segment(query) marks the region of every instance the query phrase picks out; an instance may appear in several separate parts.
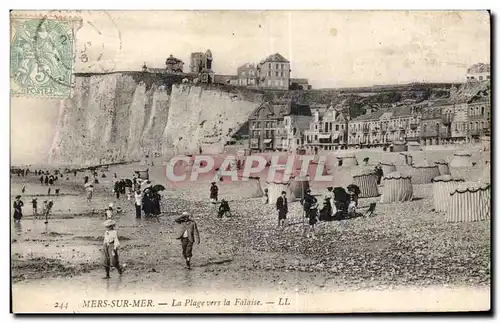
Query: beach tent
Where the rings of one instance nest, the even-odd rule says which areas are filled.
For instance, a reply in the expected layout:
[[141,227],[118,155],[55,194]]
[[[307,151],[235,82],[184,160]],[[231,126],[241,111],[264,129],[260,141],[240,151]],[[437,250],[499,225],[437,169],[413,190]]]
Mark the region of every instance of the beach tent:
[[409,175],[411,176],[413,185],[414,184],[426,184],[431,183],[433,178],[440,176],[439,170],[437,165],[429,166],[431,165],[420,164],[422,165],[415,166],[411,166]]
[[366,168],[357,171],[353,177],[353,184],[357,185],[360,189],[361,193],[360,193],[359,197],[364,198],[371,197],[375,197],[379,195],[378,189],[377,182],[378,177],[376,173],[373,169],[366,169]]
[[408,142],[407,145],[407,150],[410,151],[420,151],[422,150],[421,145],[417,142]]
[[387,163],[381,162],[380,165],[382,169],[383,173],[384,176],[388,175],[388,174],[396,171],[397,170],[395,165],[392,163]]
[[405,142],[404,142],[397,141],[390,145],[390,151],[393,152],[400,152],[407,151],[408,149],[408,148]]
[[402,175],[398,172],[393,172],[383,177],[384,183],[382,190],[381,203],[389,203],[411,201],[413,197],[413,188],[410,176],[406,176]]
[[471,154],[467,152],[463,151],[459,152],[455,152],[452,160],[450,164],[451,167],[472,167],[473,165],[472,166]]
[[463,222],[482,221],[490,218],[491,210],[491,186],[487,183],[481,183],[465,182],[460,185],[450,193],[451,199],[450,207],[447,211],[447,222]]
[[451,175],[448,163],[442,159],[439,160],[435,161],[434,163],[437,165],[439,172],[440,175]]
[[464,183],[464,179],[451,176],[452,175],[443,175],[436,177],[432,180],[433,186],[433,199],[434,207],[435,211],[439,212],[443,212],[447,210],[450,206],[451,200],[450,192],[458,187],[460,183]]
[[287,198],[290,203],[296,198],[291,190],[291,180],[285,176],[285,171],[281,168],[276,170],[275,174],[272,179],[267,179],[266,183],[268,188],[269,204],[275,204],[282,191],[287,191]]
[[399,153],[402,157],[403,155],[405,165],[411,166],[413,163],[413,158],[411,154],[405,153]]

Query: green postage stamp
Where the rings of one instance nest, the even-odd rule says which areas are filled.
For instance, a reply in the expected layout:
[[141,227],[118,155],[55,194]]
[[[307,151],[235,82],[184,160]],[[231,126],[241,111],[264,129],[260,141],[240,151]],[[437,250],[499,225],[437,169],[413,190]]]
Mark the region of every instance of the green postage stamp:
[[73,65],[73,47],[74,39],[72,22],[68,20],[60,20],[41,18],[11,18],[11,55],[10,59],[11,95],[60,98],[69,97],[71,92]]

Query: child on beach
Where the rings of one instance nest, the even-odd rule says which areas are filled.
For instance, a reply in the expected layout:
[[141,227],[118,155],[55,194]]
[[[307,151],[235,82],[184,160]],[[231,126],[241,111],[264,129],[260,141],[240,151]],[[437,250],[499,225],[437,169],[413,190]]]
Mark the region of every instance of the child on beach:
[[103,250],[106,275],[104,279],[110,279],[110,271],[111,267],[115,267],[118,271],[121,276],[123,272],[123,268],[119,265],[119,258],[118,249],[120,245],[118,238],[117,230],[115,229],[116,223],[114,220],[107,220],[103,223],[106,229],[104,236]]

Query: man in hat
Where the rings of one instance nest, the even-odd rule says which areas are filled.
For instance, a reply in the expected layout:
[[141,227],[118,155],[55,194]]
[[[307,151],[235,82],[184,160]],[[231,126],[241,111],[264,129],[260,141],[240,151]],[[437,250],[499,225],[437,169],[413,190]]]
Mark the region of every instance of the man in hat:
[[198,244],[200,243],[199,233],[196,222],[193,220],[189,213],[183,212],[182,216],[175,221],[181,225],[177,234],[176,239],[181,240],[182,254],[185,259],[187,268],[191,270],[191,266],[190,262],[192,257],[192,249],[195,242]]
[[286,195],[286,191],[281,191],[281,196],[277,199],[276,203],[276,207],[278,211],[278,227],[284,227],[285,222],[288,211],[288,205]]
[[218,200],[218,188],[215,181],[211,183],[210,192],[210,199],[213,204],[215,204]]
[[115,267],[122,276],[123,270],[119,263],[118,249],[120,245],[118,237],[117,230],[115,230],[116,222],[110,219],[103,222],[106,229],[104,236],[103,248],[104,258],[104,262],[106,273],[105,279],[109,279],[111,266]]

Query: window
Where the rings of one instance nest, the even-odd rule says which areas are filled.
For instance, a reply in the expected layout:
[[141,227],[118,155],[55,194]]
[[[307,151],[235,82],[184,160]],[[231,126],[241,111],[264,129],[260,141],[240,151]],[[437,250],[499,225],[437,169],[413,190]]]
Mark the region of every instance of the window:
[[276,78],[277,77],[279,76],[279,72],[277,70],[275,73]]
[[282,70],[281,73],[281,77],[284,77],[284,74]]
[[316,130],[318,130],[318,125],[315,125],[314,128]]
[[479,80],[483,80],[483,76],[479,76]]
[[481,115],[485,116],[484,115],[484,112],[485,108],[483,105],[481,108]]
[[271,63],[268,63],[268,69],[269,69],[273,68],[271,67]]
[[256,126],[254,127],[259,128],[260,128],[260,122],[255,122]]
[[481,129],[485,129],[485,124],[483,120],[481,123]]
[[300,140],[298,138],[296,141],[297,146],[298,145],[300,144]]
[[488,79],[490,79],[490,76],[488,75],[485,77]]
[[268,76],[271,76],[271,71],[269,69],[268,73]]
[[281,68],[283,71],[284,68],[284,64],[281,64]]
[[315,141],[319,140],[318,139],[318,135],[315,135],[314,138]]

